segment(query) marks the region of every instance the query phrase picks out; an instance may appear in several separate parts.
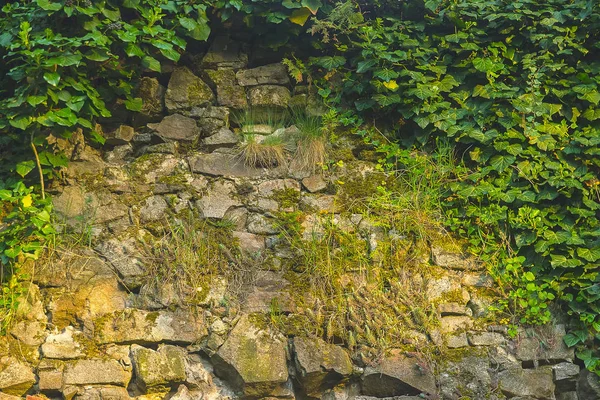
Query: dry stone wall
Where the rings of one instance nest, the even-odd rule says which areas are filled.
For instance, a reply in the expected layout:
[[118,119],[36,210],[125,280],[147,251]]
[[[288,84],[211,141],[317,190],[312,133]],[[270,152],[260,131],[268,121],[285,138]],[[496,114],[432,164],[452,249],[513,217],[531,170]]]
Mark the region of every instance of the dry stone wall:
[[[282,207],[273,194],[290,191],[295,205],[311,211],[305,221],[306,229],[321,215],[329,215],[341,226],[370,227],[359,215],[344,216],[342,207],[328,190],[333,180],[344,176],[294,168],[294,164],[265,168],[245,164],[239,156],[240,133],[232,131],[231,114],[248,106],[282,110],[292,103],[317,114],[320,109],[306,88],[292,86],[284,67],[279,63],[248,68],[248,58],[237,44],[218,37],[208,52],[196,64],[174,68],[165,88],[154,76],[142,79],[139,90],[145,102],[142,112],[121,123],[100,125],[108,141],[102,150],[86,147],[79,134],[58,143],[73,156],[63,185],[54,187],[55,205],[64,222],[64,229],[87,234],[94,246],[81,246],[57,253],[32,268],[33,281],[29,295],[20,303],[20,320],[0,342],[0,399],[35,398],[93,399],[277,399],[318,398],[326,400],[407,399],[526,399],[587,400],[600,399],[599,379],[573,363],[574,353],[563,345],[564,325],[522,330],[513,339],[507,335],[506,327],[483,319],[490,301],[479,294],[494,284],[474,260],[434,244],[428,262],[436,274],[427,284],[427,297],[437,304],[438,329],[416,337],[417,346],[435,345],[445,350],[435,359],[419,352],[406,351],[403,342],[376,358],[365,357],[333,340],[283,333],[257,316],[272,313],[275,298],[281,313],[293,316],[297,310],[290,284],[279,262],[290,255],[281,245],[275,214]],[[150,287],[147,265],[140,239],[159,232],[161,223],[188,210],[213,221],[229,221],[246,260],[265,260],[268,253],[273,261],[257,267],[245,286],[240,306],[227,305],[227,284],[224,277],[192,290],[205,290],[202,299],[191,306],[181,299],[181,292],[167,282]],[[356,159],[347,168],[366,176],[375,169],[372,163]],[[376,247],[378,236],[367,228],[366,240]],[[352,143],[343,145],[352,154]]]

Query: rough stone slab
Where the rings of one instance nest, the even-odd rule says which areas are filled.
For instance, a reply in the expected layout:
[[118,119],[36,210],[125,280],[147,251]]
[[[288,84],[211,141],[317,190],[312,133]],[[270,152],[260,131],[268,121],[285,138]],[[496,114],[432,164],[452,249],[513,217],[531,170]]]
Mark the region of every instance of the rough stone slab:
[[142,98],[142,108],[140,113],[146,116],[153,117],[162,114],[164,110],[164,99],[166,88],[160,84],[156,78],[146,77],[142,77],[137,92],[138,96]]
[[340,205],[336,203],[335,196],[331,195],[327,195],[321,194],[322,195],[305,194],[300,201],[300,208],[309,212],[326,213],[337,213],[341,211]]
[[450,333],[471,328],[473,324],[472,318],[465,316],[449,316],[440,318],[440,329],[442,333]]
[[531,397],[535,399],[544,399],[553,400],[555,397],[554,391],[555,389],[552,377],[552,370],[549,368],[541,368],[539,369],[512,369],[503,371],[498,374],[500,390],[507,396],[511,397],[516,396],[527,397]]
[[368,366],[363,375],[362,382],[363,394],[368,396],[383,397],[388,397],[406,395],[418,395],[421,393],[428,393],[432,394],[436,392],[435,380],[431,370],[420,361],[415,358],[405,356],[400,352],[396,352],[385,358],[376,366]]
[[353,371],[352,364],[348,355],[344,349],[338,346],[324,342],[322,339],[314,338],[305,338],[297,337],[293,339],[294,359],[294,363],[299,374],[298,378],[301,384],[308,395],[316,397],[325,390],[330,389],[337,385],[341,380],[350,375]]
[[50,334],[43,345],[41,346],[41,350],[44,357],[50,359],[75,359],[84,357],[85,354],[80,344],[73,337],[76,332],[73,327],[68,327],[58,334]]
[[454,335],[449,335],[446,339],[446,344],[448,348],[458,348],[469,347],[469,343],[465,332]]
[[473,313],[471,309],[463,305],[456,303],[443,303],[438,305],[438,311],[442,317],[451,316],[472,316]]
[[96,249],[115,269],[128,287],[137,287],[141,284],[146,272],[138,250],[137,250],[134,238],[112,238],[100,243]]
[[450,250],[444,247],[432,245],[431,249],[432,253],[432,258],[435,265],[445,268],[459,270],[466,270],[470,271],[483,269],[483,265],[476,262],[471,258],[465,256],[459,249],[455,250]]
[[501,345],[506,342],[505,338],[502,334],[494,332],[469,332],[468,335],[469,343],[473,346],[497,346]]
[[200,134],[200,129],[197,125],[195,120],[180,114],[174,114],[166,117],[159,123],[154,123],[148,124],[148,127],[156,132],[162,139],[167,141],[172,140],[191,142],[198,138]]
[[31,367],[19,361],[15,357],[6,357],[0,358],[0,391],[8,395],[17,396],[21,396],[31,388],[36,381],[35,376],[32,371]]
[[241,157],[231,153],[219,152],[215,152],[207,154],[198,154],[189,158],[189,162],[192,172],[203,174],[216,176],[239,177],[257,177],[280,176],[284,174],[284,170],[281,168],[268,170],[268,169],[250,167],[245,165]]
[[37,347],[41,345],[45,340],[47,334],[45,331],[46,327],[46,323],[38,321],[20,321],[11,329],[10,334],[24,344],[28,346]]
[[566,346],[563,339],[566,333],[564,325],[560,324],[527,329],[520,332],[518,338],[514,341],[516,348],[516,358],[522,361],[545,360],[555,361],[564,360],[570,360],[574,359],[574,350]]
[[176,384],[185,382],[186,378],[186,371],[184,350],[175,346],[166,345],[161,347],[156,351],[139,346],[132,346],[132,353],[137,386],[146,391],[153,391],[153,388],[171,386]]
[[265,237],[246,232],[234,231],[233,235],[239,242],[240,248],[246,253],[252,255],[262,254],[265,249]]
[[269,84],[278,85],[288,85],[290,81],[286,67],[280,63],[276,63],[245,70],[241,70],[236,73],[237,80],[241,86],[252,86]]
[[270,271],[259,271],[257,275],[256,279],[246,298],[242,309],[246,312],[263,312],[267,313],[271,310],[273,302],[276,302],[281,312],[289,312],[293,311],[293,299],[288,291],[289,281],[284,278],[282,273]]
[[322,175],[318,174],[317,175],[313,175],[302,180],[302,184],[308,191],[312,193],[316,193],[326,189],[327,183],[324,179]]
[[243,315],[238,322],[223,345],[211,359],[215,369],[215,373],[220,377],[232,383],[239,389],[243,391],[245,396],[261,398],[268,396],[282,384],[288,380],[288,370],[286,358],[286,345],[285,338],[275,335],[271,332],[264,331],[253,324],[247,315]]
[[235,186],[232,182],[226,181],[218,181],[208,187],[208,193],[197,201],[196,206],[204,218],[211,218],[222,219],[230,208],[242,206],[242,202],[237,197]]
[[247,107],[248,105],[244,88],[237,83],[236,74],[233,69],[227,68],[228,69],[210,70],[205,70],[206,75],[207,74],[210,81],[216,89],[217,97],[217,103],[221,106],[230,107],[236,109],[242,109]]
[[168,209],[168,205],[164,198],[160,196],[156,195],[150,197],[146,199],[144,204],[140,210],[140,221],[144,223],[161,220],[165,215]]
[[201,317],[191,311],[179,310],[174,312],[168,311],[159,311],[153,312],[135,309],[128,309],[102,318],[97,322],[95,334],[97,343],[101,344],[114,343],[126,344],[130,343],[145,344],[167,342],[185,344],[197,343],[207,335],[207,329]]
[[290,92],[285,86],[267,85],[253,87],[250,89],[248,95],[250,106],[255,107],[287,108],[289,102],[291,98]]
[[239,141],[239,136],[237,135],[229,129],[225,128],[220,128],[217,132],[210,136],[204,139],[202,143],[211,151],[217,148],[224,147],[230,148],[235,146]]
[[600,399],[600,377],[594,373],[586,369],[582,370],[577,383],[577,392],[580,400],[587,399]]
[[568,362],[565,362],[554,365],[552,368],[554,375],[554,380],[557,381],[572,379],[576,379],[578,374],[580,373],[580,368],[578,365]]
[[132,141],[132,140],[135,135],[135,131],[133,127],[126,125],[121,125],[113,131],[105,133],[106,143],[110,145],[121,145],[126,144]]
[[125,369],[117,360],[91,359],[88,359],[67,363],[64,371],[64,386],[95,385],[113,385],[123,387],[127,387],[131,378],[132,373],[130,369]]
[[230,111],[228,107],[208,106],[210,107],[195,107],[190,110],[189,115],[190,117],[199,119],[208,118],[220,120],[224,122],[225,126],[229,127],[229,121]]
[[208,85],[200,78],[195,75],[186,67],[181,67],[174,70],[171,76],[165,96],[165,104],[169,112],[172,113],[182,110],[188,110],[194,107],[199,107],[209,105],[214,102],[214,94]]
[[227,36],[218,36],[213,41],[207,53],[202,60],[201,65],[202,68],[232,68],[236,69],[243,68],[248,64],[248,56],[242,52],[241,47],[239,42],[230,40]]
[[448,354],[449,359],[442,362],[436,370],[436,376],[441,399],[456,399],[458,392],[465,399],[481,400],[486,399],[495,399],[494,395],[496,390],[489,373],[490,369],[490,359],[486,356],[474,356],[471,352],[463,350],[459,350]]

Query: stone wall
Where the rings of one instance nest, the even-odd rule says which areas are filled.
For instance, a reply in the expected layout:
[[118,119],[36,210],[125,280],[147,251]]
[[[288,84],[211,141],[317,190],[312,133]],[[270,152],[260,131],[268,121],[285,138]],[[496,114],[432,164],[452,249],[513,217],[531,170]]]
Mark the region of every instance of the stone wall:
[[[530,399],[587,400],[600,399],[600,381],[574,363],[574,352],[563,345],[565,326],[559,323],[543,328],[520,329],[515,337],[508,336],[506,326],[485,318],[490,299],[481,294],[494,285],[477,262],[434,242],[424,262],[435,272],[426,284],[426,297],[437,305],[437,329],[414,335],[411,350],[402,342],[373,357],[336,341],[280,331],[260,317],[272,313],[275,298],[288,318],[298,312],[282,260],[288,256],[280,246],[275,214],[282,206],[273,195],[279,192],[293,193],[292,201],[308,214],[304,228],[310,232],[312,222],[325,215],[376,246],[379,232],[356,215],[346,215],[330,189],[333,183],[348,176],[376,174],[374,164],[359,157],[358,145],[346,140],[337,145],[339,154],[347,154],[345,169],[331,173],[298,168],[292,163],[267,169],[242,163],[237,146],[241,136],[230,125],[231,112],[249,107],[283,110],[290,104],[307,108],[312,115],[322,111],[306,87],[293,87],[281,63],[247,68],[247,57],[236,44],[218,37],[204,56],[169,73],[167,88],[155,77],[143,78],[139,89],[145,105],[141,114],[105,122],[100,126],[108,141],[102,149],[87,147],[79,134],[56,143],[73,158],[63,184],[53,187],[56,208],[67,232],[75,231],[91,241],[92,246],[75,246],[52,254],[37,265],[30,265],[33,280],[28,297],[19,304],[20,320],[0,342],[0,399],[20,398],[111,399],[223,399],[227,398],[276,399],[315,398],[338,400],[385,398],[408,399]],[[166,221],[186,211],[215,222],[229,220],[242,253],[241,259],[255,268],[243,284],[244,298],[234,305],[227,305],[227,283],[215,278],[206,286],[190,289],[208,291],[201,301],[188,305],[170,283],[149,286],[148,268],[140,243],[150,236],[160,236]],[[413,350],[430,346],[437,349],[431,352]]]

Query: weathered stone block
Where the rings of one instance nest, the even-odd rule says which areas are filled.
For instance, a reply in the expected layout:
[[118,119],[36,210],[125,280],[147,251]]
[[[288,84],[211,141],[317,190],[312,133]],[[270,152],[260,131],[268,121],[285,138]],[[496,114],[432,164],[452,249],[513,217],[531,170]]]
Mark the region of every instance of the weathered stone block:
[[281,384],[288,380],[288,371],[286,359],[286,344],[284,338],[261,329],[254,325],[247,316],[242,316],[224,344],[211,359],[215,368],[215,373],[220,377],[232,383],[239,389],[243,391],[245,396],[258,398],[267,396]]
[[128,343],[145,344],[166,342],[188,344],[198,342],[207,335],[207,329],[201,317],[190,310],[179,310],[174,312],[166,311],[160,311],[152,312],[134,309],[129,309],[103,317],[97,321],[95,333],[96,340],[99,344],[114,343],[124,344]]
[[320,339],[314,338],[303,338],[297,337],[293,339],[294,359],[294,364],[298,373],[297,378],[307,394],[313,397],[318,397],[322,391],[332,388],[338,384],[342,380],[351,374],[353,370],[351,361],[345,350],[338,346],[327,343]]
[[31,388],[36,381],[35,376],[31,368],[27,365],[21,362],[14,357],[9,356],[9,357],[0,358],[0,391],[8,395],[21,396]]
[[276,63],[245,70],[241,70],[236,73],[237,80],[241,86],[272,85],[288,85],[290,82],[286,67],[280,63]]
[[66,364],[64,372],[64,386],[70,386],[93,385],[111,385],[127,387],[131,378],[132,373],[130,368],[124,367],[116,360],[93,359],[88,359],[71,362]]
[[204,218],[213,218],[222,219],[230,208],[238,207],[242,205],[236,194],[236,190],[234,184],[229,181],[225,181],[221,180],[216,182],[211,186],[209,186],[207,194],[197,201],[196,206]]
[[208,76],[210,81],[216,89],[217,97],[217,103],[222,106],[226,106],[236,109],[242,109],[247,107],[248,105],[244,88],[238,84],[235,73],[233,69],[221,69],[217,70],[207,70],[205,71]]
[[137,386],[143,390],[149,392],[164,390],[164,387],[175,385],[186,381],[186,374],[184,350],[175,346],[166,345],[159,347],[158,351],[138,346],[132,346],[132,353]]
[[552,377],[552,369],[548,368],[540,368],[538,369],[512,369],[503,371],[498,374],[500,390],[507,396],[511,397],[516,396],[527,397],[531,397],[535,399],[555,400],[554,389],[555,389]]
[[286,108],[291,98],[290,92],[285,86],[267,85],[257,86],[250,89],[248,95],[250,106],[255,107],[263,107]]
[[193,141],[199,137],[200,133],[200,129],[197,125],[194,119],[178,114],[174,114],[164,118],[160,123],[156,123],[148,124],[148,127],[153,130],[164,140]]
[[422,393],[426,393],[432,394],[436,392],[435,380],[431,370],[419,360],[404,355],[400,352],[396,351],[389,356],[384,358],[377,366],[370,366],[365,369],[362,382],[363,394],[368,396],[383,397],[388,397],[406,395],[417,395]]
[[200,78],[195,75],[186,67],[182,67],[174,70],[171,76],[165,96],[165,104],[169,112],[173,113],[184,110],[188,110],[193,107],[211,105],[214,101],[214,94],[208,85]]

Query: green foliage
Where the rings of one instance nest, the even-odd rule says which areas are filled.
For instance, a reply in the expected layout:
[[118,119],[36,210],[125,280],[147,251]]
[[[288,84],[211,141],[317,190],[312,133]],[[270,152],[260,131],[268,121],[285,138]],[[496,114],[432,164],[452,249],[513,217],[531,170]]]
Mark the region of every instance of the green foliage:
[[[445,199],[449,227],[469,241],[474,251],[492,266],[494,274],[511,288],[509,305],[522,314],[521,323],[544,323],[550,321],[549,304],[557,297],[575,319],[576,331],[588,333],[572,344],[584,343],[594,353],[600,334],[600,276],[599,272],[600,224],[600,164],[598,160],[600,62],[597,57],[600,28],[600,6],[587,0],[559,1],[460,0],[452,3],[426,2],[424,10],[418,2],[380,1],[381,10],[350,18],[360,10],[344,1],[336,8],[346,16],[342,25],[330,17],[315,23],[312,30],[323,34],[327,56],[311,59],[308,68],[325,99],[340,109],[347,123],[358,125],[375,118],[379,126],[387,126],[392,144],[366,132],[365,139],[382,151],[384,165],[392,167],[403,153],[397,142],[406,146],[430,143],[434,136],[453,140],[471,173],[450,184],[451,194]],[[591,370],[600,371],[600,361],[590,354],[584,361]]]

